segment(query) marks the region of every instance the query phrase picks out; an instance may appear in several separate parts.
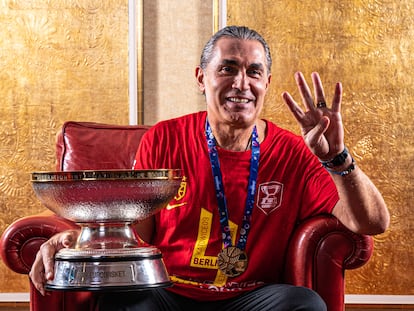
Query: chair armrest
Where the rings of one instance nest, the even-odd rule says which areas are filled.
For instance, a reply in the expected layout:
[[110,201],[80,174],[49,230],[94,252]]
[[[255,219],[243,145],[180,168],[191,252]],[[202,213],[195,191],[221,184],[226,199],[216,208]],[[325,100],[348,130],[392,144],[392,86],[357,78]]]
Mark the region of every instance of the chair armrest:
[[[37,252],[42,244],[55,234],[70,229],[78,228],[78,226],[70,221],[52,214],[40,214],[22,218],[12,223],[4,232],[0,240],[0,254],[5,264],[12,270],[21,274],[28,274],[34,261]],[[95,310],[96,294],[89,292],[53,291],[49,292],[46,296],[42,296],[30,281],[30,311],[41,311],[45,310],[54,311],[90,311]]]
[[21,274],[28,274],[34,261],[36,255],[41,245],[56,233],[70,229],[77,228],[77,226],[72,222],[54,215],[44,215],[40,214],[25,217],[17,220],[10,225],[3,233],[0,240],[0,254],[5,264],[12,270]]
[[352,232],[342,225],[338,219],[331,215],[324,215],[309,219],[299,225],[290,242],[286,260],[287,264],[285,271],[285,282],[301,286],[305,286],[313,289],[318,292],[328,305],[328,310],[333,311],[344,310],[344,293],[345,295],[344,273],[346,269],[353,269],[363,266],[369,259],[373,251],[373,241],[372,237],[358,234]]

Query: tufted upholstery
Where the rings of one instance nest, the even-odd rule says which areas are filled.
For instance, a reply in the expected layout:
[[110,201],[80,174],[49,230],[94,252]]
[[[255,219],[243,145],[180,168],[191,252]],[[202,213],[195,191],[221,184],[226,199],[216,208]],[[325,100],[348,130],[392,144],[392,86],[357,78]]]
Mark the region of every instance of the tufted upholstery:
[[[332,215],[314,217],[299,225],[292,238],[286,260],[285,281],[292,284],[306,286],[317,291],[327,303],[329,311],[344,311],[344,273],[346,269],[355,269],[366,263],[370,258],[373,248],[373,241],[371,237],[358,235],[349,231]],[[138,144],[142,136],[148,128],[147,126],[127,126],[111,125],[83,122],[68,122],[63,125],[62,130],[58,135],[56,148],[57,170],[116,169],[131,168]],[[4,232],[0,241],[0,254],[5,264],[16,273],[28,274],[36,253],[42,243],[57,232],[77,227],[74,223],[47,212],[43,214],[25,217],[14,222]],[[30,291],[30,299],[31,311],[91,311],[95,309],[96,293],[86,292],[75,292],[51,291],[46,297],[41,296],[31,284]]]

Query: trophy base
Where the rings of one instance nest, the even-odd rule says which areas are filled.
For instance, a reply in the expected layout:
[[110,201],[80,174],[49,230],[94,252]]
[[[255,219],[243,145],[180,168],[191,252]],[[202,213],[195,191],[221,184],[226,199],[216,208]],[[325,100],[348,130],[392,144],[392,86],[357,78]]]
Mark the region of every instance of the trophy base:
[[81,291],[122,291],[145,290],[153,288],[168,287],[172,285],[163,261],[161,252],[156,247],[139,247],[137,248],[107,249],[63,249],[58,252],[55,257],[55,272],[54,279],[47,282],[45,288],[48,290]]

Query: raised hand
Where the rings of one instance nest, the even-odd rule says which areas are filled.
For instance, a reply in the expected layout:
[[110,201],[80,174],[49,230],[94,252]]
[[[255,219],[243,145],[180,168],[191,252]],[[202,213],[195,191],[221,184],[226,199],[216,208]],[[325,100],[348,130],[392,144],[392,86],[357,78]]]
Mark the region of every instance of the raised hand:
[[305,142],[311,151],[322,161],[329,160],[333,158],[344,150],[344,132],[341,115],[342,85],[338,82],[335,87],[334,93],[330,108],[326,104],[326,98],[319,74],[315,72],[311,75],[314,91],[314,96],[312,96],[310,89],[302,73],[297,71],[295,78],[301,97],[304,108],[303,110],[288,92],[284,92],[282,96],[294,116],[300,125]]

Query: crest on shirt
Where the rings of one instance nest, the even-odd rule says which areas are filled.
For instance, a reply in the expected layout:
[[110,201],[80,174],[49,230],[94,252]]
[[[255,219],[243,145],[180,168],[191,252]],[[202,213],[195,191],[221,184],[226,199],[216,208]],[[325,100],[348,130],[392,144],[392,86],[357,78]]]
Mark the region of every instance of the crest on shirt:
[[175,197],[173,198],[177,201],[181,200],[185,195],[187,191],[187,177],[185,176],[184,175],[180,184],[180,188],[179,188]]
[[[175,202],[182,200],[185,196],[187,192],[187,177],[185,176],[183,176],[180,186],[174,199]],[[166,209],[169,210],[175,209],[175,208],[183,206],[187,204],[187,202],[184,202],[173,204],[172,200],[167,206]]]
[[268,215],[277,209],[281,205],[283,193],[283,184],[279,182],[274,181],[270,182],[264,183],[258,186],[257,207],[261,210],[267,215]]

